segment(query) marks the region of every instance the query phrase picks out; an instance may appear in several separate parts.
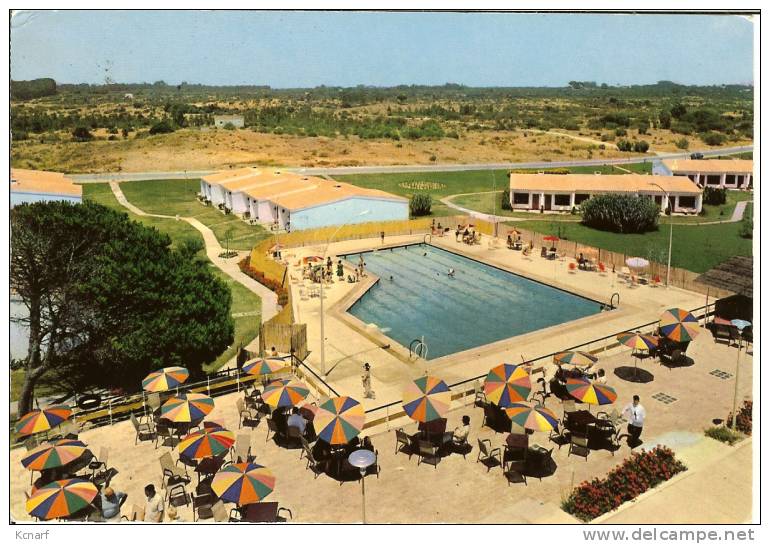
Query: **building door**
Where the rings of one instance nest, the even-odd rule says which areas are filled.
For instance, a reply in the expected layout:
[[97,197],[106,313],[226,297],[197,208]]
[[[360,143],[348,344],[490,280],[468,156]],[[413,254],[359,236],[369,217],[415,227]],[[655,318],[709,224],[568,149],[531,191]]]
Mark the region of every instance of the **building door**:
[[552,196],[553,195],[548,194],[544,195],[544,208],[546,211],[551,210],[551,206]]
[[531,209],[536,210],[538,210],[540,206],[540,194],[532,194],[532,204]]

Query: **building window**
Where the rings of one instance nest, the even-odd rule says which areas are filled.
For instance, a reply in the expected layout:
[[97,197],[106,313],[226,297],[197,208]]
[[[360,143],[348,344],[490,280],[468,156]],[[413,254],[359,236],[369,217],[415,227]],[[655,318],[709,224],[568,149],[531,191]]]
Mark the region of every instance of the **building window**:
[[710,175],[706,176],[706,184],[711,185],[720,185],[721,181],[721,176],[717,175]]
[[513,204],[521,204],[525,205],[529,204],[529,193],[514,193],[513,196]]
[[678,196],[678,204],[680,208],[696,208],[696,197],[692,196]]
[[735,185],[737,181],[737,176],[735,175],[726,175],[725,180],[725,184],[728,185]]
[[752,185],[753,180],[753,176],[749,176],[748,178],[748,182],[747,185],[750,186]]
[[577,206],[581,204],[590,198],[590,194],[576,194],[575,197],[575,205]]
[[571,198],[570,195],[558,194],[554,196],[554,206],[570,206],[571,202]]

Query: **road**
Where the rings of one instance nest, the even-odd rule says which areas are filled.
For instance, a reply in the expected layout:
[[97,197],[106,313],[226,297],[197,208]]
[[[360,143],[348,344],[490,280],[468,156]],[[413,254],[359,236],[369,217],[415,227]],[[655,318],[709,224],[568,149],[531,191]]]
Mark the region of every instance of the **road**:
[[[530,169],[628,164],[646,161],[657,161],[670,158],[688,158],[691,153],[699,152],[706,156],[722,155],[753,151],[753,145],[700,151],[692,150],[685,152],[650,155],[649,157],[637,156],[627,158],[549,162],[496,163],[468,164],[373,166],[315,168],[287,168],[290,170],[318,176],[331,175],[426,172],[450,172],[476,170]],[[110,173],[73,175],[70,178],[79,183],[101,183],[111,181],[132,181],[158,179],[174,179],[197,178],[215,171],[175,171],[171,172]]]

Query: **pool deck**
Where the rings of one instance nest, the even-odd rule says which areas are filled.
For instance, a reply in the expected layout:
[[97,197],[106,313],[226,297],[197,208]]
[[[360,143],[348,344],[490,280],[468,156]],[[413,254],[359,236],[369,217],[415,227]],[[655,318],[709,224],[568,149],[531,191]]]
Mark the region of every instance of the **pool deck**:
[[[642,438],[646,449],[660,442],[670,446],[689,470],[597,522],[601,523],[702,522],[742,523],[751,520],[752,467],[750,459],[754,441],[748,438],[732,448],[702,435],[713,418],[724,417],[731,407],[734,380],[721,380],[708,373],[715,368],[734,373],[737,349],[716,343],[706,331],[694,341],[687,353],[696,361],[692,366],[670,369],[649,362],[645,366],[656,378],[647,384],[633,384],[617,379],[612,372],[617,366],[628,365],[628,358],[623,352],[601,359],[608,372],[609,383],[619,391],[618,407],[620,411],[634,392],[640,395],[648,414]],[[469,441],[474,449],[465,459],[457,453],[442,459],[436,468],[428,464],[417,464],[417,457],[395,452],[395,435],[383,425],[366,431],[379,452],[380,476],[366,478],[368,521],[382,523],[579,523],[559,507],[571,487],[594,477],[602,477],[632,452],[625,443],[614,455],[604,450],[592,451],[587,459],[568,454],[569,447],[554,448],[555,473],[540,480],[531,476],[526,484],[508,485],[499,467],[488,470],[476,461],[479,439],[489,439],[495,448],[504,445],[505,435],[482,426],[483,411],[468,402],[455,402],[447,417],[449,430],[457,426],[463,414],[472,417]],[[314,477],[297,450],[287,450],[266,439],[266,425],[264,421],[254,430],[237,429],[236,399],[242,392],[215,398],[216,407],[208,419],[220,420],[226,427],[246,436],[258,463],[270,468],[276,476],[276,488],[268,498],[293,511],[295,523],[359,523],[361,513],[361,488],[356,482],[341,484],[325,475]],[[162,446],[156,449],[151,441],[133,445],[134,432],[129,421],[83,431],[80,437],[97,456],[101,447],[109,448],[109,464],[119,471],[110,486],[129,495],[124,514],[129,512],[132,504],[144,505],[143,486],[151,482],[160,487],[159,455],[169,451],[176,460],[178,452]],[[24,492],[30,489],[30,476],[20,462],[26,451],[18,447],[10,452],[10,512],[15,520],[30,521],[24,510]],[[752,356],[743,354],[739,398],[752,395]],[[678,399],[667,405],[650,398],[652,394],[662,391]],[[534,433],[529,441],[551,448],[547,433]],[[177,509],[181,520],[192,521],[192,508],[182,506]],[[545,404],[562,417],[560,401],[550,396]],[[416,433],[416,423],[404,420],[404,430],[410,434]]]
[[[376,398],[362,401],[367,409],[400,400],[404,383],[429,371],[451,384],[485,374],[491,367],[504,362],[518,363],[623,331],[657,320],[665,309],[673,307],[692,309],[705,305],[705,296],[675,288],[644,286],[630,287],[610,273],[606,275],[585,271],[569,272],[567,261],[550,261],[537,256],[526,258],[518,251],[512,251],[501,247],[490,249],[485,241],[482,245],[469,246],[455,241],[454,236],[432,238],[433,245],[598,301],[608,302],[613,293],[620,293],[620,304],[618,309],[429,361],[408,358],[408,350],[380,333],[376,328],[366,327],[344,310],[368,287],[366,280],[353,285],[338,281],[324,287],[325,335],[327,341],[325,350],[327,381],[337,392],[362,397],[361,371],[364,361],[372,366],[372,383]],[[300,268],[290,266],[290,274],[296,281],[292,286],[297,322],[307,323],[309,356],[305,362],[321,374],[319,297],[300,297],[300,289],[306,290],[308,284],[302,285]],[[336,263],[336,254],[345,254],[377,248],[423,242],[423,235],[386,238],[384,247],[378,239],[357,240],[330,244],[328,252]],[[305,248],[287,249],[285,255],[290,263],[296,263],[302,256],[323,253],[323,248],[311,246]],[[468,315],[468,327],[483,326],[483,319],[500,319],[496,316]],[[391,349],[381,348],[388,343]]]

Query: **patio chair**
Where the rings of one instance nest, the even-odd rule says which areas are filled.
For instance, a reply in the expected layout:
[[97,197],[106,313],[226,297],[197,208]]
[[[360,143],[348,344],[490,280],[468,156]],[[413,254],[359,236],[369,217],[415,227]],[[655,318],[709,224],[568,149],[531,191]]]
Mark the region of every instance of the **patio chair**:
[[99,450],[99,455],[88,464],[88,468],[92,471],[92,479],[96,477],[98,469],[102,468],[102,472],[106,472],[107,468],[107,462],[109,454],[109,448],[101,446]]
[[179,483],[170,487],[167,491],[167,495],[166,500],[169,505],[178,506],[184,505],[189,507],[190,501],[190,497],[183,483]]
[[573,454],[584,457],[587,462],[587,458],[590,453],[590,450],[588,446],[588,439],[589,438],[575,435],[570,435],[570,447],[568,452],[568,456]]
[[250,462],[255,458],[251,454],[251,436],[248,434],[238,434],[232,451],[232,460],[237,463],[244,462]]
[[239,416],[239,421],[238,428],[245,427],[253,428],[257,427],[261,419],[258,411],[254,411],[246,406],[245,399],[239,397],[236,401],[236,406]]
[[568,272],[571,274],[575,274],[576,272],[577,266],[575,262],[570,262],[568,265]]
[[154,417],[155,412],[161,407],[160,394],[156,392],[152,392],[147,395],[147,404]]
[[38,447],[40,443],[36,437],[32,436],[31,436],[24,441],[24,446],[27,452],[31,451]]
[[527,482],[525,472],[525,462],[518,460],[509,460],[504,462],[503,467],[503,473],[509,485],[512,483],[523,483],[527,486]]
[[498,447],[492,448],[491,441],[488,439],[478,439],[479,453],[477,459],[477,463],[480,462],[487,467],[488,473],[492,466],[498,465],[502,466],[502,450]]
[[155,449],[157,449],[159,445],[166,446],[172,449],[176,447],[180,440],[174,429],[169,426],[161,425],[156,426],[155,441]]
[[171,487],[180,484],[186,484],[190,483],[190,479],[184,470],[175,465],[169,452],[166,452],[159,457],[159,461],[162,472],[162,478],[161,489],[167,489],[167,494]]
[[558,445],[559,449],[564,445],[570,443],[570,433],[568,429],[562,424],[561,425],[557,424],[556,428],[551,430],[549,433],[549,440],[553,442]]
[[140,423],[132,412],[130,415],[130,419],[133,426],[136,434],[135,439],[135,446],[139,441],[150,440],[154,440],[156,437],[156,433],[151,423]]
[[307,461],[306,469],[310,469],[314,475],[315,480],[321,473],[325,472],[326,464],[328,464],[324,461],[318,461],[314,456],[311,449],[308,448],[305,452],[306,457]]
[[712,323],[711,326],[711,331],[715,342],[722,340],[726,340],[728,345],[732,345],[737,337],[737,332],[735,327],[731,325],[727,325]]
[[479,380],[474,381],[474,405],[477,406],[482,407],[488,404],[488,400],[484,391],[483,386]]
[[548,468],[549,469],[552,462],[552,456],[553,448],[549,449],[537,457],[537,463],[535,467],[536,473],[539,480],[542,480],[542,477]]
[[541,255],[540,253],[541,258],[547,258],[548,256],[548,251],[546,247],[547,246],[542,246],[541,249]]
[[433,445],[430,441],[424,440],[419,440],[418,445],[418,464],[425,463],[432,464],[436,468],[441,459],[440,455],[438,454],[439,446]]
[[200,519],[210,519],[214,517],[212,506],[214,502],[214,496],[208,493],[202,494],[193,494],[192,499],[193,521],[197,521]]
[[142,521],[144,520],[144,507],[134,504],[129,515],[122,515],[120,519],[131,522]]
[[59,428],[61,434],[64,438],[77,439],[81,429],[79,424],[72,420],[67,420],[60,425]]
[[568,400],[564,400],[562,403],[562,407],[565,414],[575,412],[577,409],[575,400],[569,399]]
[[277,421],[271,417],[267,419],[267,425],[268,427],[266,435],[266,442],[268,442],[270,438],[270,434],[272,431],[274,440],[276,440],[282,436]]
[[395,429],[396,441],[396,447],[395,454],[400,452],[404,452],[408,454],[410,460],[413,453],[413,449],[411,440],[408,434],[402,429]]
[[230,521],[230,516],[227,512],[224,504],[222,500],[218,500],[210,506],[212,516],[215,522],[226,522]]
[[302,446],[301,441],[300,441],[303,437],[301,430],[295,426],[291,425],[287,427],[286,436],[288,445],[292,446],[297,445]]

